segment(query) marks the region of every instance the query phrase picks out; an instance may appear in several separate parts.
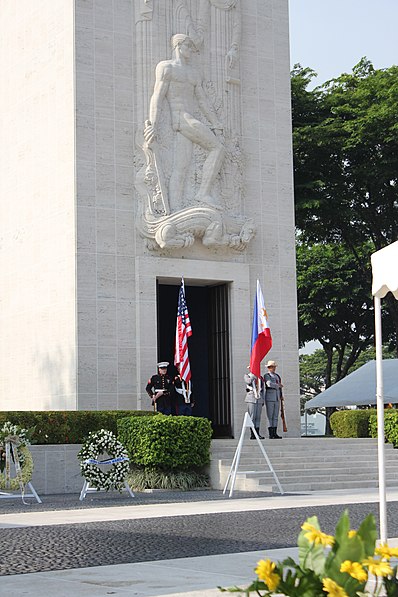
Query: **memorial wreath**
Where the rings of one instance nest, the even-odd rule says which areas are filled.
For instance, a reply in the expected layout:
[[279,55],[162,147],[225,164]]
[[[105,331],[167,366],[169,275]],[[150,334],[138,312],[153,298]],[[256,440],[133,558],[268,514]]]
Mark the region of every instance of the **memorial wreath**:
[[[32,456],[27,446],[30,444],[28,437],[28,430],[22,428],[7,421],[0,430],[0,489],[13,491],[19,489],[23,492],[23,488],[31,480],[34,466]],[[16,477],[11,478],[11,461],[15,464]]]
[[[78,454],[82,476],[94,487],[98,490],[122,490],[127,475],[129,471],[129,458],[123,445],[119,442],[114,434],[107,430],[102,429],[96,432],[91,432]],[[101,470],[100,466],[110,465],[109,470]],[[108,458],[101,460],[98,458],[103,454],[107,454]]]

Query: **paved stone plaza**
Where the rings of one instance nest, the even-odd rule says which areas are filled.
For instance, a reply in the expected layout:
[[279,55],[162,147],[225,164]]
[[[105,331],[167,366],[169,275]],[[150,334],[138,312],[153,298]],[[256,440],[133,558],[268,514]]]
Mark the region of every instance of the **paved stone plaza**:
[[[4,593],[12,587],[22,595],[38,596],[52,591],[56,581],[58,595],[133,595],[138,596],[175,595],[217,595],[216,585],[246,584],[250,579],[257,559],[266,553],[278,559],[289,553],[294,555],[297,537],[302,523],[308,516],[317,514],[322,528],[326,533],[333,533],[336,523],[344,508],[348,506],[353,529],[370,512],[378,517],[377,490],[368,489],[357,493],[340,491],[294,495],[250,494],[237,492],[232,500],[224,497],[220,491],[170,492],[140,493],[133,499],[117,494],[93,494],[80,503],[77,495],[43,497],[45,503],[25,506],[18,500],[2,500],[0,504],[0,529],[2,547],[0,593]],[[398,490],[391,489],[388,497],[389,537],[398,536]]]

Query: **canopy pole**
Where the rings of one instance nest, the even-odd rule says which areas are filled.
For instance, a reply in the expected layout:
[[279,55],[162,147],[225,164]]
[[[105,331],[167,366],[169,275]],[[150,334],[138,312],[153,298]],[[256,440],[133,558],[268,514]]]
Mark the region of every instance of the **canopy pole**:
[[387,523],[386,500],[385,465],[385,445],[384,422],[384,406],[383,383],[382,354],[382,334],[381,311],[381,299],[375,295],[374,300],[375,324],[375,338],[376,360],[376,392],[377,414],[378,453],[379,483],[379,507],[380,529],[380,539],[382,543],[387,543]]

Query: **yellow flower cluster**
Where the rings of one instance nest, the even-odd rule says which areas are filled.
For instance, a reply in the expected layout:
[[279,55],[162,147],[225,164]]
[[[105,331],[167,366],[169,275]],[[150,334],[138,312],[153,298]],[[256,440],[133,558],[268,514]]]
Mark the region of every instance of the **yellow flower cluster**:
[[326,546],[332,546],[334,543],[334,537],[326,534],[322,532],[310,523],[305,522],[301,528],[305,531],[309,531],[305,535],[309,542],[313,543],[316,545],[320,544],[325,547]]
[[[367,583],[370,574],[377,577],[387,577],[394,574],[390,561],[391,558],[398,558],[398,548],[391,548],[385,543],[376,548],[372,557],[368,557],[361,562],[348,560],[343,561],[340,566],[340,572],[348,574],[352,578],[364,585]],[[284,582],[281,575],[284,569],[283,567],[277,568],[277,564],[268,559],[258,561],[255,571],[259,580],[264,582],[267,586],[269,591],[273,592],[277,590],[281,591],[284,586]],[[320,545],[324,547],[332,546],[335,542],[335,538],[322,532],[319,527],[306,521],[301,527],[304,532],[305,538],[312,544],[307,548],[311,551],[314,545]],[[342,582],[343,587],[330,577],[326,577],[322,578],[322,573],[319,578],[322,583],[324,593],[329,597],[349,597],[346,591],[346,581]],[[357,536],[359,541],[362,539],[356,530],[349,530],[347,534],[348,539],[353,539]]]
[[333,597],[348,597],[347,593],[344,590],[341,586],[339,586],[336,582],[329,578],[324,578],[322,582],[323,582],[323,591],[327,593],[328,596]]
[[367,573],[364,569],[361,564],[357,562],[353,562],[349,560],[345,560],[347,561],[342,562],[340,569],[341,572],[345,572],[355,579],[362,583],[367,581]]
[[393,571],[389,563],[381,560],[377,560],[373,557],[369,557],[362,561],[362,565],[369,570],[369,572],[375,576],[381,577],[385,577],[393,573]]
[[389,544],[381,544],[380,546],[375,549],[375,555],[379,555],[380,557],[384,559],[389,560],[393,557],[397,558],[398,556],[398,548],[392,548],[387,545]]
[[268,559],[266,560],[261,560],[257,563],[257,567],[255,571],[259,579],[266,583],[270,591],[274,591],[278,586],[280,582],[281,578],[275,571],[276,565],[275,563]]

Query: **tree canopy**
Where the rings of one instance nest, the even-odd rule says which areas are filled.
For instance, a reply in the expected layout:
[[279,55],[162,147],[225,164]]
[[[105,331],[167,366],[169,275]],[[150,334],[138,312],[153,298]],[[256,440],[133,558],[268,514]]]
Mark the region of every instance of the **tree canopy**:
[[366,241],[372,242],[375,251],[397,240],[398,176],[398,66],[376,70],[370,62],[363,58],[350,74],[345,74],[309,92],[308,87],[314,74],[310,69],[296,66],[292,74],[292,99],[296,218],[297,226],[309,241],[316,242],[344,242],[355,253],[355,246]]
[[[371,253],[397,240],[398,222],[398,66],[378,70],[364,57],[352,71],[311,90],[309,86],[315,74],[311,69],[296,65],[292,72],[292,101],[296,220],[298,231],[298,243],[297,254],[300,344],[312,339],[320,341],[327,357],[326,386],[347,374],[363,351],[373,343],[373,315],[370,260]],[[390,294],[385,304],[383,318],[384,335],[395,343],[398,336],[398,302]]]

